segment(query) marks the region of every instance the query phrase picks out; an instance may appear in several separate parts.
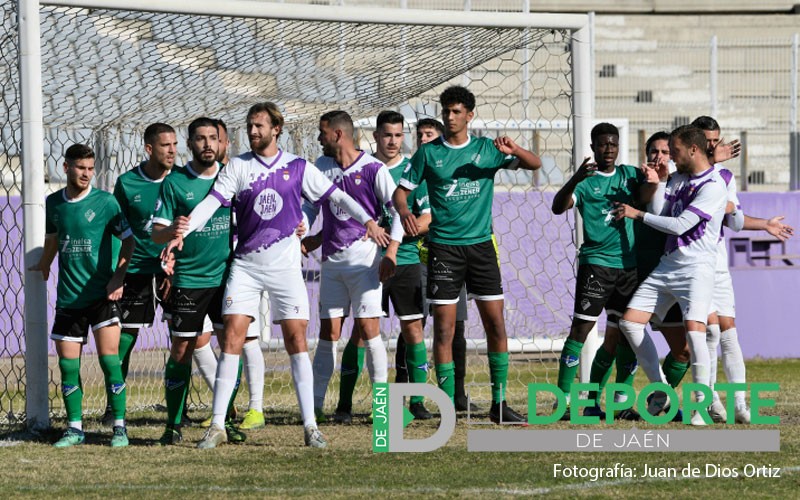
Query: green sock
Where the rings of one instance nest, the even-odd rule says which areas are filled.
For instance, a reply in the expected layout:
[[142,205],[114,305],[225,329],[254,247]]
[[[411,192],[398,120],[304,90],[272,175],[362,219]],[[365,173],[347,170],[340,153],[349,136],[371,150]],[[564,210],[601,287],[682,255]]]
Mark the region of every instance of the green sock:
[[507,384],[509,359],[509,352],[489,352],[488,356],[490,376],[490,381],[492,385],[492,403],[500,403],[505,400],[505,392]]
[[588,395],[589,399],[593,399],[598,407],[600,403],[600,395],[610,376],[612,366],[616,355],[609,353],[602,345],[596,352],[591,368],[590,377],[590,383],[597,383],[599,387],[598,391],[589,391]]
[[629,344],[625,341],[621,341],[617,347],[616,362],[616,370],[617,370],[615,382],[630,385],[632,385],[638,365],[636,356]]
[[83,393],[80,380],[80,358],[71,359],[59,358],[59,366],[61,374],[61,388],[68,420],[68,422],[82,422],[82,403]]
[[165,369],[165,395],[167,406],[167,426],[180,427],[186,398],[191,378],[191,364],[182,364],[169,357]]
[[454,362],[448,362],[450,363],[436,364],[435,368],[439,388],[445,392],[452,401],[454,401],[455,385],[455,367]]
[[668,353],[663,363],[663,370],[668,383],[674,388],[677,387],[685,375],[689,368],[689,364],[680,362],[673,357],[671,353]]
[[243,369],[243,365],[242,356],[239,356],[238,370],[234,387],[228,406],[226,420],[232,418],[234,410],[235,402],[236,397],[241,384],[242,373]]
[[345,347],[342,355],[340,376],[339,399],[337,407],[337,411],[352,412],[352,401],[354,390],[361,372],[364,360],[366,348],[362,347],[358,347],[354,342],[348,342]]
[[[424,341],[413,345],[406,344],[406,358],[410,383],[427,383],[427,378],[428,364],[426,347]],[[420,403],[424,402],[424,397],[420,396],[411,396],[409,400],[411,404]]]
[[138,334],[134,334],[122,332],[120,338],[119,353],[119,357],[121,361],[121,367],[123,380],[127,380],[127,374],[128,376],[130,358],[135,343],[138,337]]
[[557,382],[558,388],[568,395],[572,384],[578,370],[583,343],[568,338],[564,344],[559,362],[559,370]]
[[126,385],[122,373],[119,355],[106,355],[99,357],[99,363],[104,374],[105,381],[108,400],[111,406],[114,417],[117,421],[125,418],[126,406]]

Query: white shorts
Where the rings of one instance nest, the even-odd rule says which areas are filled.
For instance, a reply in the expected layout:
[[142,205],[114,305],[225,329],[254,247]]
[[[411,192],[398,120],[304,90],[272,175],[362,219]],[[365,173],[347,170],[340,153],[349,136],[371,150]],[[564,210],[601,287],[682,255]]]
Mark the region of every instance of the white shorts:
[[716,312],[718,316],[722,316],[735,318],[735,300],[731,274],[727,269],[724,272],[718,271],[715,274],[713,295],[711,312]]
[[241,314],[251,316],[254,320],[246,337],[259,337],[260,326],[254,327],[255,323],[260,325],[260,307],[263,290],[268,293],[271,314],[273,323],[278,323],[283,320],[294,319],[309,320],[309,305],[308,294],[301,270],[294,268],[264,271],[263,269],[253,269],[248,266],[239,264],[235,259],[231,266],[222,309],[223,316],[230,314]]
[[646,280],[642,282],[628,304],[628,308],[655,314],[662,321],[669,309],[677,302],[680,306],[685,321],[707,322],[708,312],[711,306],[714,289],[714,277],[715,269],[711,266],[692,266],[680,269],[671,268],[659,264]]
[[366,318],[383,317],[382,300],[382,287],[378,273],[381,254],[377,250],[368,265],[354,265],[350,262],[344,261],[338,262],[324,261],[321,266],[320,293],[320,318],[325,319],[346,317],[352,306],[354,318]]

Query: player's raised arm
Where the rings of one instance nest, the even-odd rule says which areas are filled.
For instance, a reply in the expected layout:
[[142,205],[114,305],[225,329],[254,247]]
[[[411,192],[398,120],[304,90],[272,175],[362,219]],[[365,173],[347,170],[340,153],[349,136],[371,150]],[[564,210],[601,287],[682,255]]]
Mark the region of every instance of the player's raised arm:
[[592,161],[591,157],[586,157],[578,169],[556,194],[553,199],[552,210],[554,214],[558,215],[573,207],[574,203],[573,195],[576,187],[582,181],[589,176],[594,175],[597,169],[597,164]]
[[506,136],[501,136],[494,140],[494,145],[501,153],[514,156],[517,158],[518,162],[517,167],[528,170],[536,170],[542,167],[542,162],[539,156],[524,148],[518,145],[510,138]]

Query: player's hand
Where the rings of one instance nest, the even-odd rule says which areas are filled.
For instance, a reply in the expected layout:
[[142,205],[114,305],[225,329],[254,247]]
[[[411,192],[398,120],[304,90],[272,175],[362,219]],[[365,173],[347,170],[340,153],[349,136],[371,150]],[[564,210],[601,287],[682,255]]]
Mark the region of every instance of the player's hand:
[[615,207],[612,212],[615,216],[615,220],[621,220],[625,218],[629,218],[634,219],[640,218],[641,211],[623,203],[616,202]]
[[728,143],[724,143],[724,139],[720,139],[713,151],[713,159],[714,163],[720,163],[738,157],[741,152],[741,144],[738,140],[734,140]]
[[375,221],[371,220],[367,222],[366,227],[367,230],[366,237],[371,239],[377,243],[381,247],[387,247],[391,240],[390,236],[383,227],[380,227]]
[[596,173],[597,169],[597,164],[592,161],[591,157],[586,157],[574,175],[578,183],[588,177],[592,176]]
[[123,294],[123,290],[124,276],[119,277],[115,274],[109,282],[106,287],[107,295],[108,300],[112,301],[116,301],[120,299]]
[[179,235],[175,238],[169,241],[166,247],[162,251],[160,255],[162,268],[169,277],[174,273],[174,258],[173,251],[176,250],[181,251],[183,248],[183,237]]
[[306,237],[301,240],[301,251],[304,256],[308,256],[308,254],[312,252],[321,246],[322,242],[322,237],[321,233],[316,233],[318,234]]
[[502,136],[495,139],[494,142],[495,147],[502,153],[506,155],[513,155],[516,150],[517,146],[513,140],[507,136]]
[[295,229],[295,233],[297,237],[302,239],[305,235],[307,233],[307,229],[304,221],[301,220],[300,222]]
[[388,254],[382,258],[380,265],[379,272],[379,277],[381,282],[385,282],[395,274],[396,270],[396,260],[390,256]]
[[173,221],[172,225],[172,229],[173,237],[183,235],[187,231],[189,227],[190,217],[186,216],[177,216]]
[[411,236],[417,236],[419,232],[418,226],[416,218],[413,213],[412,213],[406,209],[405,212],[400,214],[401,220],[405,234]]
[[[162,282],[159,288],[161,299],[162,301],[166,302],[170,295],[172,288],[172,276],[167,276]],[[172,262],[174,263],[174,256],[173,254]]]
[[734,212],[736,207],[735,206],[733,202],[729,201],[728,201],[726,205],[725,214],[730,214]]
[[640,169],[645,177],[646,183],[653,184],[658,184],[660,181],[660,176],[656,166],[655,162],[646,162],[641,165]]
[[793,227],[790,226],[781,222],[784,218],[784,216],[776,216],[767,221],[765,229],[768,233],[783,241],[785,241],[793,236]]
[[35,272],[40,272],[44,281],[48,280],[50,272],[50,266],[45,266],[42,262],[38,262],[37,264],[28,268],[28,271]]

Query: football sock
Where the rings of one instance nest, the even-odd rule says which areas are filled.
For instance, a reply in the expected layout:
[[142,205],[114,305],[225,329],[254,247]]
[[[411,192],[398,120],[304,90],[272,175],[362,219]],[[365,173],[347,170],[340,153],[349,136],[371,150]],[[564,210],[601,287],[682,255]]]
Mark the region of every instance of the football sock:
[[238,394],[238,391],[241,385],[241,381],[243,369],[243,361],[240,355],[238,363],[238,368],[233,388],[233,391],[231,395],[227,409],[226,418],[227,421],[228,417],[233,415],[235,403],[235,400]]
[[678,386],[682,380],[689,368],[689,364],[676,360],[670,351],[666,356],[663,363],[663,369],[667,382],[674,388]]
[[632,385],[638,366],[636,355],[628,343],[628,342],[622,339],[617,346],[616,359],[616,370],[617,370],[615,382],[619,383],[623,383],[628,385]]
[[[428,364],[426,347],[424,342],[406,345],[406,357],[408,369],[408,375],[411,383],[427,383],[427,378]],[[409,400],[411,404],[421,403],[425,400],[423,396],[411,396]]]
[[212,406],[212,425],[216,425],[220,427],[224,427],[227,410],[234,392],[234,388],[238,381],[237,372],[240,368],[240,356],[238,355],[221,352],[219,356],[218,366],[214,388],[214,394]]
[[70,427],[82,429],[82,403],[83,393],[80,381],[80,367],[81,363],[80,358],[69,359],[65,358],[59,358],[59,367],[61,374],[61,389],[68,420]]
[[314,389],[314,408],[323,408],[327,387],[334,370],[337,353],[336,350],[336,342],[320,339],[318,342],[312,366],[313,371]]
[[[746,369],[740,345],[738,341],[737,328],[732,328],[722,332],[720,339],[723,369],[729,383],[746,383]],[[734,394],[736,406],[746,406],[745,391],[736,391]]]
[[213,392],[214,388],[214,382],[216,377],[217,363],[217,357],[209,342],[205,346],[197,348],[193,351],[193,360],[209,389]]
[[645,324],[637,323],[621,319],[619,322],[620,329],[625,336],[631,348],[635,353],[639,364],[651,382],[667,382],[659,364],[657,349],[650,336],[645,330]]
[[265,368],[265,364],[259,341],[257,340],[246,341],[243,348],[243,352],[245,364],[245,372],[250,398],[248,408],[259,412],[263,412],[263,403]]
[[396,370],[395,383],[405,383],[409,382],[409,376],[407,363],[406,346],[405,340],[402,335],[399,335],[397,339],[395,358],[395,364]]
[[595,401],[595,404],[599,406],[600,402],[600,395],[610,376],[612,367],[615,357],[615,355],[608,352],[603,345],[597,351],[591,366],[590,383],[597,383],[599,387],[597,391],[589,391],[588,398]]
[[435,367],[437,381],[439,388],[445,392],[452,401],[454,400],[454,362],[448,362],[450,363],[436,364]]
[[340,382],[339,401],[336,409],[348,412],[352,411],[352,399],[355,387],[359,378],[363,364],[366,350],[364,347],[359,347],[353,342],[348,342],[343,351],[340,370]]
[[138,337],[138,333],[129,333],[122,331],[120,336],[119,353],[119,357],[121,361],[121,368],[123,380],[127,380],[130,359],[133,348]]
[[366,340],[366,360],[368,369],[373,383],[385,383],[388,378],[388,362],[386,348],[381,336],[379,335],[371,339]]
[[[691,370],[693,382],[709,386],[709,354],[708,347],[706,343],[706,332],[687,331],[687,338],[690,350],[691,358]],[[704,400],[704,394],[700,391],[695,391],[695,400],[699,402]]]
[[505,400],[505,392],[507,384],[509,359],[509,352],[489,352],[488,356],[490,376],[490,381],[492,385],[492,403],[500,403]]
[[314,409],[313,376],[313,372],[311,363],[308,352],[301,352],[290,356],[291,370],[294,385],[298,400],[299,407],[304,427],[310,425],[316,425]]
[[583,345],[584,344],[568,337],[564,344],[559,362],[559,369],[557,382],[558,386],[565,394],[569,393],[571,385],[574,380],[579,367],[580,355]]
[[166,364],[165,371],[165,397],[167,409],[167,426],[180,427],[184,410],[186,395],[188,392],[191,376],[191,364],[181,364],[169,356]]
[[104,375],[107,394],[115,420],[124,420],[126,411],[126,385],[122,374],[120,357],[118,355],[103,355],[99,357],[99,363]]
[[[713,389],[716,382],[718,367],[718,360],[717,351],[720,341],[720,326],[717,324],[707,324],[706,341],[709,353],[709,386]],[[713,390],[713,397],[714,401],[719,401],[719,396],[716,390]]]
[[455,326],[455,331],[452,344],[453,360],[455,368],[454,380],[455,382],[455,398],[465,397],[465,387],[464,387],[466,375],[466,353],[467,343],[465,337],[465,321],[456,321]]

